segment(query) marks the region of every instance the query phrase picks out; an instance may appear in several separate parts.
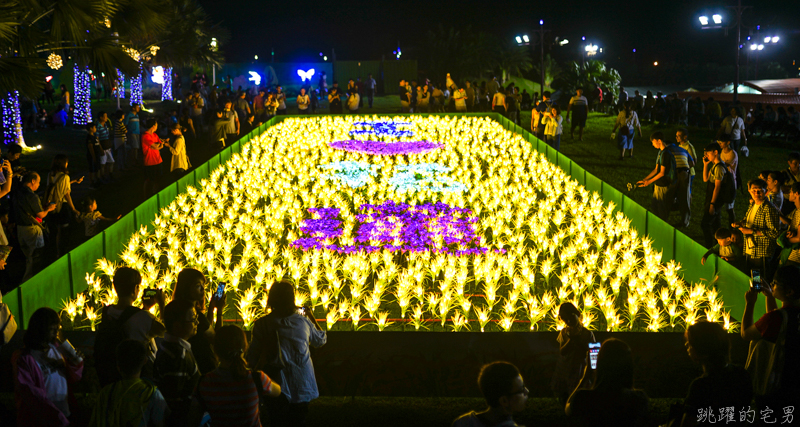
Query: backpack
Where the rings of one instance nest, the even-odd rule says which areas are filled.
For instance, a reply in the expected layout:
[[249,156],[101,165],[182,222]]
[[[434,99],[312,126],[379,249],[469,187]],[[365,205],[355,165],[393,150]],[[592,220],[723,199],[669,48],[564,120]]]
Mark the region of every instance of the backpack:
[[717,202],[719,204],[729,204],[735,200],[736,188],[733,175],[724,164],[725,163],[721,162],[714,167],[722,166],[724,170],[724,175]]
[[97,328],[94,350],[94,356],[96,368],[101,388],[109,384],[121,379],[120,375],[117,369],[116,356],[116,348],[120,343],[128,338],[123,327],[126,322],[134,315],[138,313],[141,309],[137,307],[130,306],[125,308],[119,318],[115,319],[108,314],[109,305],[101,310],[101,321]]

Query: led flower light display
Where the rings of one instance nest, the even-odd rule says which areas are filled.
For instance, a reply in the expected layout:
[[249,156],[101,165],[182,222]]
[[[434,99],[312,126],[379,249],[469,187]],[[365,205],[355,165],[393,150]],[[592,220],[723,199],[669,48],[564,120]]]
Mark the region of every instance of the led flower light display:
[[[405,117],[414,135],[384,136],[391,143],[414,140],[441,141],[441,148],[422,154],[377,155],[332,148],[331,142],[349,139],[355,126],[353,117],[329,116],[310,118],[288,118],[249,141],[223,165],[183,193],[158,213],[151,227],[143,227],[130,238],[117,263],[99,259],[96,273],[87,274],[88,291],[65,303],[65,314],[75,325],[89,327],[101,304],[115,301],[110,279],[116,266],[125,264],[142,272],[142,288],[159,287],[170,293],[180,270],[188,266],[201,269],[212,283],[226,282],[233,293],[228,314],[241,319],[246,329],[265,312],[268,293],[275,281],[288,280],[297,287],[296,304],[309,304],[330,330],[453,330],[510,331],[561,329],[557,315],[559,303],[572,302],[582,311],[582,323],[592,329],[616,331],[674,331],[703,318],[735,328],[717,293],[701,283],[685,283],[674,260],[665,264],[649,238],[640,236],[621,212],[582,186],[532,148],[529,142],[486,117]],[[439,174],[464,185],[463,191],[447,191],[425,186],[409,191],[392,184],[392,176],[416,170],[421,164],[436,165]],[[340,179],[329,175],[347,171],[348,164],[364,175],[357,186],[343,185]],[[392,117],[374,117],[370,121],[393,121]]]

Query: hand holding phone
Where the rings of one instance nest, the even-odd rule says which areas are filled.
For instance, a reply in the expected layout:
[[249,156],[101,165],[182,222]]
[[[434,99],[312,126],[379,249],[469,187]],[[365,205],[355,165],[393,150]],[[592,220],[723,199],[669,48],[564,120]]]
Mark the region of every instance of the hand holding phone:
[[763,288],[762,283],[761,274],[759,270],[751,269],[751,287],[755,290],[760,292]]
[[589,351],[589,355],[590,367],[593,371],[597,369],[597,362],[599,351],[600,351],[601,343],[589,343],[588,345]]
[[214,296],[218,300],[222,299],[223,296],[225,291],[226,283],[227,282],[220,282],[218,286]]

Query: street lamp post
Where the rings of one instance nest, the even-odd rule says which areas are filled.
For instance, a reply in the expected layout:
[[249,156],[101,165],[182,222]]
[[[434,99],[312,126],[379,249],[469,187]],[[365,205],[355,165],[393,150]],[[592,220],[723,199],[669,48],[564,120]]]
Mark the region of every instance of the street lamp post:
[[728,29],[735,27],[737,36],[736,44],[735,69],[735,78],[733,90],[733,100],[735,103],[738,99],[738,89],[740,78],[740,51],[742,47],[741,40],[742,14],[744,10],[751,8],[751,6],[742,6],[741,0],[738,0],[737,6],[729,6],[729,8],[733,10],[736,16],[736,23],[729,26],[723,26],[723,20],[721,15],[717,14],[712,15],[712,20],[711,22],[707,16],[700,16],[699,20],[703,29],[711,29],[724,28],[726,36]]
[[[217,45],[217,38],[213,37],[210,44],[212,51],[216,52],[218,48]],[[212,64],[212,85],[216,85],[215,68],[216,68],[215,64]]]
[[[545,21],[541,20],[539,22],[540,28],[536,31],[539,33],[540,55],[540,77],[541,86],[540,95],[544,101],[545,75],[544,50],[545,42],[545,34],[550,32],[550,30],[545,30],[543,26]],[[530,45],[530,37],[526,34],[524,35],[515,37],[516,42],[521,46],[526,45],[524,46]]]

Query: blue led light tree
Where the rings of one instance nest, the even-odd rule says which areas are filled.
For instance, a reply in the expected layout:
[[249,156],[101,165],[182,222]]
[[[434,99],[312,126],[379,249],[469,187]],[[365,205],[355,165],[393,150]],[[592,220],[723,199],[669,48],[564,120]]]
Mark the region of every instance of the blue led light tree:
[[167,100],[173,100],[172,85],[172,73],[173,67],[165,67],[164,70],[163,75],[162,94],[161,99],[162,101]]
[[80,67],[75,62],[74,67],[74,123],[80,125],[86,125],[92,121],[91,106],[91,78],[88,66]]
[[142,105],[143,90],[142,81],[142,63],[140,59],[139,64],[139,72],[137,76],[131,77],[131,81],[130,88],[131,86],[130,104],[131,106],[136,105]]
[[4,133],[3,136],[3,142],[6,144],[18,144],[25,147],[22,131],[20,107],[19,104],[19,96],[18,91],[9,92],[2,102],[2,116]]

